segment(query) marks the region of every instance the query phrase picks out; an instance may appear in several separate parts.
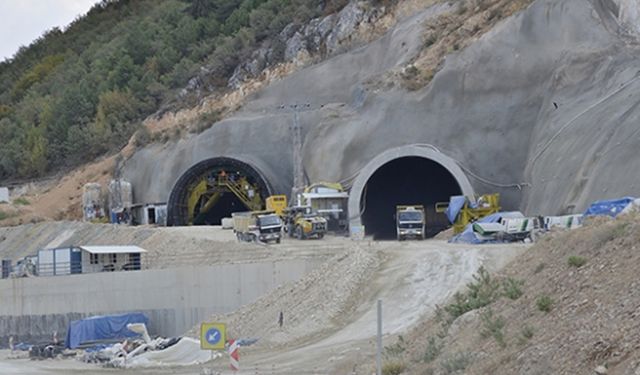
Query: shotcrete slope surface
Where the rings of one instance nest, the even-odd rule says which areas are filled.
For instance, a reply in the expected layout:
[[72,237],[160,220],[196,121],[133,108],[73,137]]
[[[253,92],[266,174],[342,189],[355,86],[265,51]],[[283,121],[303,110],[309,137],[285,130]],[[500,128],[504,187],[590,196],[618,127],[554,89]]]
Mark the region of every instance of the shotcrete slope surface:
[[477,193],[500,191],[506,209],[520,208],[532,214],[551,214],[581,210],[592,200],[640,193],[640,176],[625,171],[639,169],[640,159],[634,153],[640,146],[638,98],[640,64],[637,35],[628,26],[636,13],[628,1],[537,0],[525,10],[503,21],[467,48],[450,54],[430,84],[414,93],[384,82],[382,73],[406,66],[421,48],[424,22],[448,10],[445,5],[436,5],[402,22],[377,41],[304,69],[269,86],[251,97],[241,111],[197,136],[160,146],[151,146],[135,154],[126,165],[125,176],[135,184],[137,201],[166,201],[175,180],[189,167],[199,160],[222,155],[254,163],[274,185],[278,192],[289,193],[291,184],[291,147],[289,127],[294,119],[289,104],[310,104],[299,115],[305,139],[303,149],[305,170],[311,181],[337,181],[352,176],[378,154],[394,147],[417,143],[431,144],[458,162],[468,174]]

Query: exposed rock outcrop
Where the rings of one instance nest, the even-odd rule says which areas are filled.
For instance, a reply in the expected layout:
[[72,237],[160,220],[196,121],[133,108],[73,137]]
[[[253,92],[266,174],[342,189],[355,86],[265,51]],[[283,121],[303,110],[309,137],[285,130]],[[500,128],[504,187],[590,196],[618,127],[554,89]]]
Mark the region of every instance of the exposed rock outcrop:
[[325,58],[344,51],[353,46],[354,38],[359,28],[364,24],[372,24],[387,11],[385,7],[374,7],[354,0],[348,4],[338,13],[311,20],[308,24],[303,26],[293,23],[286,26],[274,41],[256,50],[248,60],[238,65],[228,83],[229,88],[237,88],[246,80],[258,77],[262,71],[268,67],[281,62],[291,62],[298,66],[302,66],[312,61],[314,56]]

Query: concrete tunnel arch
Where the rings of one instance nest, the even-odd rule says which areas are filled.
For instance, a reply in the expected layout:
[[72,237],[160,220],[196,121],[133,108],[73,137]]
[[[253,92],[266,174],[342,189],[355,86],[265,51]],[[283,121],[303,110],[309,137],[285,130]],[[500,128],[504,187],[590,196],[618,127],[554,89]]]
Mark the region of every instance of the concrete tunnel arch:
[[[259,168],[252,163],[229,157],[215,157],[198,162],[192,166],[180,176],[172,188],[167,205],[167,225],[174,226],[188,225],[188,199],[190,190],[197,181],[212,171],[220,169],[230,172],[238,171],[247,177],[259,187],[259,193],[263,200],[273,193],[273,188],[271,184]],[[231,211],[247,211],[243,206],[236,209],[225,207],[224,211],[218,216],[230,216]],[[229,201],[229,205],[235,202]],[[228,197],[230,200],[234,197]]]
[[[365,225],[366,234],[381,238],[391,238],[390,233],[395,233],[395,226],[393,217],[389,217],[389,206],[397,204],[415,204],[423,202],[403,201],[396,196],[392,203],[388,203],[384,213],[384,230],[377,229],[379,225],[367,228],[372,219],[366,215],[372,213],[367,211],[373,203],[367,201],[366,195],[370,194],[370,184],[380,192],[384,192],[384,187],[376,186],[379,182],[380,174],[393,174],[400,175],[409,180],[414,180],[421,185],[426,183],[424,191],[425,199],[429,203],[449,199],[444,195],[453,195],[460,194],[470,197],[474,197],[475,192],[468,178],[455,160],[439,151],[433,147],[425,145],[407,145],[387,150],[371,160],[358,174],[350,190],[348,205],[351,227]],[[430,173],[442,185],[438,191],[438,197],[428,197],[430,191],[428,187]],[[434,234],[427,228],[428,236]],[[420,170],[412,170],[416,167]],[[429,212],[428,215],[428,223],[429,227]]]

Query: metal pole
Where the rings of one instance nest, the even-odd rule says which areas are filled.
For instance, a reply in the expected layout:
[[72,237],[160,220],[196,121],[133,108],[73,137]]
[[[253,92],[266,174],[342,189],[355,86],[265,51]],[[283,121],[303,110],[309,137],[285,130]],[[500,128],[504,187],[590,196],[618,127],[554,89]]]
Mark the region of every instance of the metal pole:
[[377,375],[382,375],[382,300],[378,298],[377,303],[377,338],[376,359],[376,363]]

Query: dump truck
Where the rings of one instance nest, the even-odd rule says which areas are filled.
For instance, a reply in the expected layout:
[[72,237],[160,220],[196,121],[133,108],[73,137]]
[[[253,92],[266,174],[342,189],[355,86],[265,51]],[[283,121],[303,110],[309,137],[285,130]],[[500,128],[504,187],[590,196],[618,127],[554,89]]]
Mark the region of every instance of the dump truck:
[[324,217],[311,212],[311,207],[305,206],[293,206],[295,207],[290,207],[285,210],[285,220],[287,231],[290,237],[294,237],[301,240],[312,238],[322,239],[327,231],[327,221]]
[[281,239],[282,221],[279,216],[272,212],[266,211],[253,211],[249,212],[240,212],[232,214],[233,222],[233,230],[239,240],[250,242],[271,242],[280,243]]
[[401,205],[396,207],[397,238],[400,242],[409,238],[415,238],[421,240],[425,238],[425,222],[426,224],[424,206],[420,205]]

